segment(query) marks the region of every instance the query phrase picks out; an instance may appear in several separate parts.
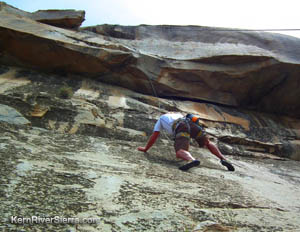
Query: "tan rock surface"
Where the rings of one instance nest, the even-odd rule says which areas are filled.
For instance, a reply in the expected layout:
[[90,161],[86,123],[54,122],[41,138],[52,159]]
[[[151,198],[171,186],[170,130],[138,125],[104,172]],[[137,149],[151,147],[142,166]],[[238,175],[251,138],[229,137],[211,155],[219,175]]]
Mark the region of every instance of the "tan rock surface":
[[[188,26],[150,26],[144,25],[133,27],[105,25],[83,29],[79,32],[72,31],[40,24],[7,11],[0,11],[1,52],[0,61],[5,64],[32,67],[53,72],[68,73],[76,73],[97,79],[107,83],[116,84],[143,93],[165,97],[195,100],[268,112],[300,117],[299,106],[299,90],[298,78],[300,70],[300,60],[299,39],[293,37],[276,34],[259,32],[234,32],[226,29]],[[150,79],[156,91],[149,84]]]
[[31,18],[39,22],[58,27],[70,29],[76,29],[80,27],[82,23],[85,19],[85,11],[67,10],[38,10],[40,11],[33,12]]
[[85,11],[67,10],[41,10],[31,13],[18,9],[12,6],[7,4],[4,2],[0,2],[0,11],[5,13],[12,14],[18,17],[23,17],[31,19],[36,21],[39,22],[58,27],[66,28],[71,29],[78,29],[83,21],[85,20]]

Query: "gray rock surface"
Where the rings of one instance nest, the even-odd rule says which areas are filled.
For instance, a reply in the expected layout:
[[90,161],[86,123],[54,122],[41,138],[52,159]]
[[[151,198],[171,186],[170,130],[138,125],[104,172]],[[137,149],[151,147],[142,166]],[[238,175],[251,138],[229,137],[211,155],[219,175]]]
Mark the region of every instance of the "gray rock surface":
[[31,14],[31,13],[24,11],[7,4],[4,2],[0,1],[0,11],[3,12],[10,14],[17,15],[15,16],[21,17],[25,17],[30,18]]
[[[35,22],[19,10],[0,3],[0,114],[5,120],[0,121],[0,231],[166,231],[300,231],[300,187],[300,130],[298,97],[299,55],[299,40],[291,37],[265,33],[232,32],[201,27],[151,26],[126,27],[106,25],[83,29],[81,33]],[[228,172],[208,150],[191,144],[191,153],[202,162],[200,166],[183,173],[177,169],[183,163],[175,158],[172,139],[163,133],[155,145],[146,153],[138,152],[136,147],[145,145],[156,121],[160,115],[169,111],[197,114],[206,126],[209,138],[235,166],[236,172]],[[15,224],[10,221],[12,216],[50,218],[96,218],[99,224]],[[26,118],[30,124],[16,124]]]
[[[300,229],[298,219],[300,215],[299,194],[299,162],[280,158],[289,154],[283,141],[296,138],[296,133],[288,126],[300,123],[295,119],[279,118],[254,112],[224,111],[227,109],[207,104],[166,100],[136,93],[126,89],[72,76],[66,77],[13,67],[0,66],[0,102],[16,109],[29,119],[32,126],[17,125],[0,122],[0,157],[1,173],[0,207],[1,229],[5,231],[39,230],[58,231],[199,231],[199,228],[225,231],[296,231]],[[208,126],[212,141],[218,144],[226,156],[235,166],[236,172],[228,172],[208,150],[191,146],[191,153],[201,161],[201,165],[187,172],[182,172],[177,169],[182,163],[175,158],[172,140],[163,134],[160,139],[148,153],[137,152],[137,147],[145,144],[159,115],[170,110],[198,113]],[[13,224],[8,220],[13,216],[21,216],[94,218],[99,219],[99,224]],[[74,91],[68,98],[61,98],[60,92],[69,87]]]
[[5,122],[13,124],[22,125],[30,124],[30,121],[29,121],[25,118],[17,111],[13,108],[6,105],[0,104],[0,120],[1,122]]
[[[298,219],[300,215],[299,206],[299,164],[295,161],[258,160],[234,157],[228,157],[236,166],[236,173],[227,172],[212,155],[203,149],[192,149],[193,154],[202,161],[201,166],[186,173],[178,170],[179,162],[175,160],[171,144],[156,146],[145,154],[138,152],[135,148],[145,143],[79,135],[64,134],[38,128],[26,129],[13,128],[0,124],[1,136],[1,186],[1,198],[0,212],[2,221],[0,228],[4,230],[34,230],[63,231],[67,230],[102,231],[192,231],[200,226],[203,221],[212,221],[228,231],[296,231],[300,229]],[[99,224],[48,224],[18,225],[12,224],[6,219],[18,215],[26,218],[31,216],[48,217],[58,216],[62,217],[99,218]]]

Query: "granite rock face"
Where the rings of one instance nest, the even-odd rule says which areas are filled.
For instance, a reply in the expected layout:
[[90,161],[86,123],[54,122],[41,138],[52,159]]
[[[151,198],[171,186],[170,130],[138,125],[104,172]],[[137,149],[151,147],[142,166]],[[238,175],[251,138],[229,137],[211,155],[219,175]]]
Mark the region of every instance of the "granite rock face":
[[[65,77],[34,70],[1,65],[0,70],[0,103],[15,109],[31,122],[28,126],[0,121],[0,155],[1,173],[0,184],[5,187],[0,189],[0,229],[16,231],[28,230],[69,231],[81,230],[88,231],[197,231],[201,230],[226,231],[299,231],[299,161],[286,159],[292,155],[287,149],[291,140],[299,142],[299,131],[295,129],[300,120],[275,116],[250,111],[244,112],[210,104],[181,101],[173,101],[140,94],[127,89],[72,75]],[[235,172],[228,172],[207,149],[198,148],[192,144],[191,149],[192,154],[201,161],[200,167],[183,173],[177,169],[182,163],[175,158],[172,139],[164,134],[147,154],[137,151],[137,147],[145,144],[158,117],[168,111],[192,112],[198,114],[208,127],[207,131],[211,140],[219,145],[223,152],[236,168]],[[34,216],[42,217],[94,218],[98,219],[98,224],[11,224],[11,216],[21,216],[27,218]]]
[[[11,231],[199,231],[298,231],[300,214],[299,195],[300,126],[298,98],[299,72],[299,40],[291,37],[264,33],[236,32],[202,27],[150,26],[125,27],[105,25],[88,28],[82,28],[80,32],[38,23],[21,11],[0,3],[0,186],[0,230]],[[191,152],[202,164],[186,173],[177,169],[183,163],[175,159],[172,137],[163,134],[147,154],[137,151],[137,147],[145,145],[159,116],[170,111],[197,114],[207,127],[206,131],[210,139],[235,166],[236,172],[228,172],[206,148],[198,148],[192,141]],[[58,217],[96,218],[99,224],[14,224],[10,221],[12,216],[33,217]]]
[[[106,25],[84,28],[79,32],[72,31],[40,24],[30,19],[20,18],[10,12],[0,11],[1,20],[0,27],[1,54],[0,62],[10,65],[20,65],[50,71],[74,73],[94,78],[107,83],[116,84],[143,93],[165,97],[181,98],[262,111],[272,113],[288,115],[294,117],[300,117],[299,102],[300,42],[298,38],[273,33],[232,31],[228,29],[187,26],[150,26],[144,25],[133,27],[129,27]],[[156,91],[154,92],[149,79]]]

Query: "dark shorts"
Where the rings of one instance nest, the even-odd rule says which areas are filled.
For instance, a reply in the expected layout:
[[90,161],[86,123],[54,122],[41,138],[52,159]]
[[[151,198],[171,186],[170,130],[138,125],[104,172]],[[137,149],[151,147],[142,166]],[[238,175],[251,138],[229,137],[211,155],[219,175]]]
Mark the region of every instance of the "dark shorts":
[[190,142],[190,138],[194,139],[198,143],[199,147],[203,147],[207,138],[205,134],[205,132],[203,128],[198,126],[194,123],[191,121],[188,122],[182,121],[177,126],[176,130],[174,147],[176,152],[181,149],[188,151],[189,150]]

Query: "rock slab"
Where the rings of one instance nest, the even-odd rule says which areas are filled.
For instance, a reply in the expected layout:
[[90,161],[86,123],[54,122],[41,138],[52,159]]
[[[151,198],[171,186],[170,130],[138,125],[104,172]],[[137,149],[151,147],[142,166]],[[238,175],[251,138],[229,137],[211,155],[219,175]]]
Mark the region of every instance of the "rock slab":
[[81,25],[82,23],[85,19],[85,11],[67,10],[54,10],[56,9],[48,10],[39,10],[35,12],[31,13],[24,11],[23,11],[5,3],[6,2],[0,2],[0,11],[20,17],[24,17],[27,18],[46,24],[58,27],[69,29],[78,29]]
[[30,121],[26,119],[23,115],[18,112],[18,111],[11,107],[6,105],[0,104],[0,121],[2,122],[6,122],[11,124],[22,125],[29,125],[30,123]]

